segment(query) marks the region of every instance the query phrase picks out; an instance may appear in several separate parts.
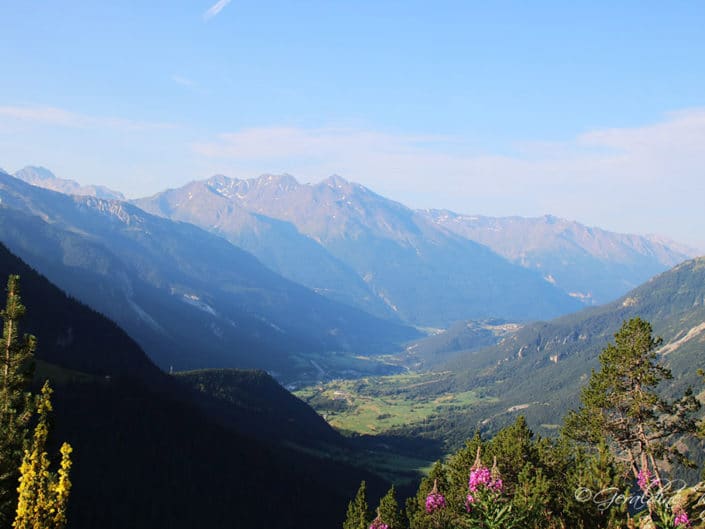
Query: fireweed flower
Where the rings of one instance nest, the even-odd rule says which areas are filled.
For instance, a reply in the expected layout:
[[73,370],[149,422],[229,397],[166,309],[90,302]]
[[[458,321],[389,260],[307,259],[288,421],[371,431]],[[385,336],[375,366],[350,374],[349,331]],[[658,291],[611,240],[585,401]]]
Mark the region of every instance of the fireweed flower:
[[469,490],[472,492],[476,492],[480,486],[488,486],[492,482],[491,478],[491,474],[489,469],[485,467],[481,467],[471,471],[468,484]]
[[496,458],[494,460],[492,470],[482,465],[479,458],[480,453],[478,448],[478,454],[474,465],[471,470],[469,478],[468,487],[470,492],[477,492],[480,487],[482,486],[494,492],[501,492],[503,487],[503,483],[497,467]]
[[490,489],[496,492],[501,492],[503,488],[503,483],[497,464],[496,455],[493,459],[493,465],[491,471],[491,482],[489,485]]
[[425,507],[427,513],[431,514],[437,510],[442,509],[446,507],[446,501],[444,496],[438,492],[437,487],[437,480],[434,480],[434,485],[432,490],[429,494],[426,499]]
[[467,494],[465,505],[466,511],[469,512],[471,511],[471,506],[475,501],[474,496],[473,498],[472,494]]
[[501,492],[503,488],[503,482],[501,478],[492,481],[487,487],[496,492]]
[[[639,471],[637,478],[637,483],[639,487],[643,490],[647,490],[653,483],[651,479],[652,475],[648,468],[644,468]],[[653,480],[656,481],[658,480]]]
[[687,514],[684,510],[677,513],[677,514],[674,520],[675,527],[680,527],[680,526],[684,527],[689,528],[691,527],[691,523]]

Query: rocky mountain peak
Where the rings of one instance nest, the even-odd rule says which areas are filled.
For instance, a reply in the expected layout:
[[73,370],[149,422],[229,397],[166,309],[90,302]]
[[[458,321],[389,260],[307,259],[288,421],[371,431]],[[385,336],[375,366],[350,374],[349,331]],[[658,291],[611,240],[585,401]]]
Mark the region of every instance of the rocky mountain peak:
[[282,174],[264,174],[257,178],[256,181],[257,186],[275,187],[281,190],[287,191],[298,188],[300,185],[296,178],[289,174],[286,173]]
[[289,192],[296,189],[300,186],[299,182],[292,176],[288,174],[263,174],[257,178],[244,180],[236,179],[221,175],[215,175],[204,183],[213,191],[227,198],[235,200],[237,199],[242,200],[248,198],[249,193],[255,193],[259,195],[278,195]]
[[33,180],[55,180],[58,178],[51,171],[44,167],[40,166],[26,166],[15,173],[16,177],[28,182],[30,182]]
[[335,188],[341,188],[351,186],[350,182],[341,176],[336,174],[333,174],[321,182],[321,185],[324,185]]

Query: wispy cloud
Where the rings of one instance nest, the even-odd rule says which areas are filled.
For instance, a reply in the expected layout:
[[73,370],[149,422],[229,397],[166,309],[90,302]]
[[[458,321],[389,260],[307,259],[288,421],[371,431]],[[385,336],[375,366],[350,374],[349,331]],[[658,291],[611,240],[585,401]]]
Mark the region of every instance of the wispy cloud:
[[378,132],[334,127],[311,129],[304,129],[293,127],[261,127],[246,129],[238,132],[221,134],[216,141],[194,144],[195,151],[208,156],[225,157],[259,160],[270,160],[300,158],[324,160],[333,160],[345,158],[347,153],[356,156],[361,151],[381,153],[418,152],[419,148],[429,142],[452,141],[451,136],[419,135],[395,135]]
[[[92,172],[112,170],[115,181],[102,182],[125,190],[125,174],[140,175],[129,182],[134,193],[149,194],[182,181],[219,172],[238,177],[252,177],[264,172],[288,172],[305,181],[318,181],[335,172],[413,207],[449,208],[463,213],[497,215],[538,215],[549,213],[618,231],[661,233],[705,250],[705,208],[701,207],[705,190],[705,109],[691,109],[669,114],[646,126],[590,130],[564,142],[529,142],[516,145],[513,154],[483,153],[470,141],[458,136],[399,134],[362,128],[334,126],[314,128],[286,126],[259,127],[203,136],[194,143],[194,135],[209,134],[174,125],[84,114],[52,106],[0,106],[0,163],[19,166],[39,161],[89,181]],[[65,162],[66,153],[81,153],[71,169]]]
[[130,130],[161,128],[172,128],[174,124],[141,121],[115,117],[95,116],[83,114],[60,108],[48,106],[0,106],[0,119],[32,123],[39,123],[49,125],[74,128],[104,128]]
[[335,172],[369,186],[381,193],[418,207],[447,207],[466,213],[537,215],[551,213],[622,231],[680,234],[684,241],[702,246],[705,241],[699,232],[705,221],[701,200],[705,193],[705,109],[691,109],[666,115],[662,121],[641,127],[604,129],[589,131],[566,142],[529,143],[518,145],[514,155],[472,154],[474,146],[455,137],[399,135],[343,128],[304,129],[293,127],[252,128],[226,134],[192,146],[197,153],[218,163],[221,170],[284,171],[310,179],[319,179]]
[[211,6],[208,10],[203,13],[203,19],[207,21],[216,16],[232,1],[230,0],[218,0],[215,4]]
[[25,121],[31,121],[64,126],[77,126],[82,122],[86,120],[78,115],[62,109],[53,107],[31,106],[0,106],[0,117],[10,118]]

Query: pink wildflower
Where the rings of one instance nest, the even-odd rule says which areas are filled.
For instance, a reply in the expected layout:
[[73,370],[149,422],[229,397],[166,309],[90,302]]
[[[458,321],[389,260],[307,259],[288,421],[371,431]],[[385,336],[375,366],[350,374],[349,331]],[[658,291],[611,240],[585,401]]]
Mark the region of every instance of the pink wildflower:
[[471,510],[471,506],[475,501],[474,497],[470,494],[467,494],[465,505],[467,512],[470,512]]
[[491,474],[489,469],[485,467],[480,467],[471,471],[468,484],[470,492],[476,492],[480,485],[488,486],[491,482]]
[[500,478],[493,480],[487,487],[496,492],[501,492],[503,488],[503,482],[501,478]]
[[674,520],[674,525],[677,527],[682,526],[687,528],[691,527],[691,523],[688,516],[686,512],[682,511],[680,511],[676,516]]
[[442,509],[446,507],[446,501],[444,496],[438,492],[437,487],[437,482],[438,481],[434,480],[434,485],[432,490],[429,494],[426,499],[425,507],[428,514],[432,513],[437,510]]
[[481,485],[488,489],[495,492],[501,492],[503,487],[503,482],[495,466],[492,472],[486,467],[482,466],[471,471],[469,479],[468,486],[470,492],[477,492]]
[[438,493],[432,493],[427,496],[426,501],[426,512],[430,514],[435,511],[446,507],[446,503],[445,499],[443,495]]
[[637,483],[639,487],[643,490],[647,490],[652,484],[651,479],[652,475],[648,468],[640,470],[637,477]]

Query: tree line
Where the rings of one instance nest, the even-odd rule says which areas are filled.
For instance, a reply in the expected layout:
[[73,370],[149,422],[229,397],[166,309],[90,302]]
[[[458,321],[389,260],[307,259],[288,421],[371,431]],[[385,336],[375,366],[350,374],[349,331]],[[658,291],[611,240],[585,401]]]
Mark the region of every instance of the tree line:
[[581,406],[565,417],[559,436],[555,438],[536,437],[522,416],[490,439],[483,439],[479,433],[465,443],[465,447],[434,465],[428,476],[422,480],[415,496],[408,499],[403,510],[399,507],[393,487],[382,500],[374,513],[369,511],[364,482],[348,507],[343,529],[648,529],[667,529],[703,526],[705,499],[701,485],[690,487],[675,478],[679,467],[695,467],[691,457],[699,438],[705,437],[705,426],[695,418],[701,404],[690,388],[675,398],[667,399],[657,390],[661,382],[672,378],[671,371],[659,360],[658,349],[662,341],[654,336],[649,322],[635,318],[624,322],[615,339],[599,354],[600,369],[593,371],[581,394]]

